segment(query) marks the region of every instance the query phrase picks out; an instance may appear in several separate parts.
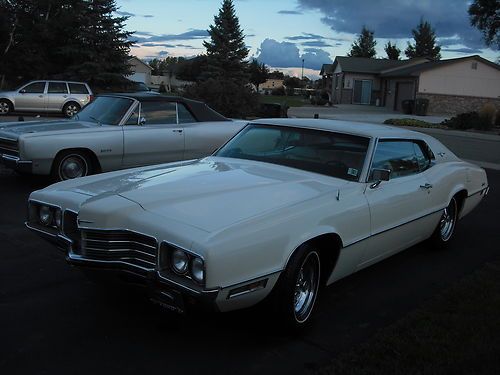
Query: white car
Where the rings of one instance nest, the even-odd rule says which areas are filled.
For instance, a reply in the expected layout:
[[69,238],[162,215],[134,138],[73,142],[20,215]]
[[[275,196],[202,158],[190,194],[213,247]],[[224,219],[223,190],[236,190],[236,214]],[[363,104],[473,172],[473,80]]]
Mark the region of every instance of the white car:
[[0,162],[10,168],[27,174],[50,175],[56,180],[65,180],[97,173],[133,167],[197,158],[209,155],[241,129],[247,122],[229,120],[203,103],[178,97],[137,94],[126,94],[104,95],[98,97],[70,120],[4,123],[0,125]]
[[76,266],[117,270],[136,277],[151,289],[152,299],[174,310],[183,311],[188,304],[208,305],[221,312],[252,306],[268,298],[282,315],[283,321],[299,327],[308,321],[321,285],[327,285],[424,240],[442,247],[451,241],[457,221],[472,210],[489,191],[485,170],[463,161],[431,136],[394,127],[326,120],[274,119],[253,121],[209,158],[127,170],[58,183],[30,194],[27,226],[57,244],[64,250],[68,262]]

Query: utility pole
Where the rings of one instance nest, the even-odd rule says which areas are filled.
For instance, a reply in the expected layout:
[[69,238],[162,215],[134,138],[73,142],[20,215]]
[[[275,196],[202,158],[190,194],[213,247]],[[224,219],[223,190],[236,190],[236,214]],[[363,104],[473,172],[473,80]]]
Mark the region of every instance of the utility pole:
[[304,78],[304,59],[302,59],[302,82]]

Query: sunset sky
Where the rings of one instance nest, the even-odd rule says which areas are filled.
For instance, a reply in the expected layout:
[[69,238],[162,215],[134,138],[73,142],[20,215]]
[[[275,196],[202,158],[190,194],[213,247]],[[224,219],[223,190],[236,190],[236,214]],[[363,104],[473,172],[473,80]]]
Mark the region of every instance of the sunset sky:
[[[299,76],[304,58],[305,74],[315,79],[323,63],[331,63],[336,55],[345,56],[363,25],[374,31],[377,42],[377,57],[385,57],[384,46],[389,39],[403,51],[411,37],[411,31],[419,22],[421,17],[431,22],[436,31],[443,59],[478,54],[494,62],[500,53],[485,46],[478,31],[470,26],[467,12],[468,0],[257,0],[234,0],[235,7],[251,55],[272,68],[278,68],[290,74]],[[125,29],[136,32],[132,38],[138,42],[133,46],[131,53],[144,60],[149,60],[155,57],[176,56],[189,57],[204,53],[202,41],[208,37],[207,29],[220,8],[222,0],[117,0],[118,14],[129,16]]]

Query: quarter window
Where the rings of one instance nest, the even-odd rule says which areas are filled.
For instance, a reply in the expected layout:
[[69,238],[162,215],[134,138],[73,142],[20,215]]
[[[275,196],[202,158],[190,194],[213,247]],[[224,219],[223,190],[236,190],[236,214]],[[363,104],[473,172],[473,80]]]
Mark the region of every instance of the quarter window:
[[141,110],[141,117],[144,117],[146,121],[145,125],[174,124],[177,124],[177,119],[176,104],[169,102],[151,101],[153,102],[143,102]]
[[71,94],[89,94],[89,93],[86,86],[84,84],[72,83],[68,83]]
[[44,93],[45,87],[45,82],[37,82],[30,84],[22,89],[26,93],[32,93],[39,94]]
[[193,116],[187,109],[183,104],[179,103],[177,105],[178,111],[179,123],[191,123],[196,122],[196,120]]
[[396,178],[419,173],[420,170],[419,163],[415,149],[415,143],[412,141],[382,141],[378,143],[373,162],[372,169],[387,169],[391,170],[391,178]]
[[48,93],[59,94],[67,94],[67,87],[65,82],[49,82]]

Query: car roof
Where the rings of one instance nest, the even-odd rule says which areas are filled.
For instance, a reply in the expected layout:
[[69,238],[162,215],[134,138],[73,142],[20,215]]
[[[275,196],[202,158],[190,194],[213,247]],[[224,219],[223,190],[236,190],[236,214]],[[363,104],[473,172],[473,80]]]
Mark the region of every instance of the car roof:
[[284,118],[274,118],[272,119],[259,119],[250,122],[260,124],[284,126],[299,127],[314,129],[333,131],[366,137],[385,138],[417,138],[422,139],[426,138],[424,134],[410,130],[392,126],[339,120],[323,119]]

